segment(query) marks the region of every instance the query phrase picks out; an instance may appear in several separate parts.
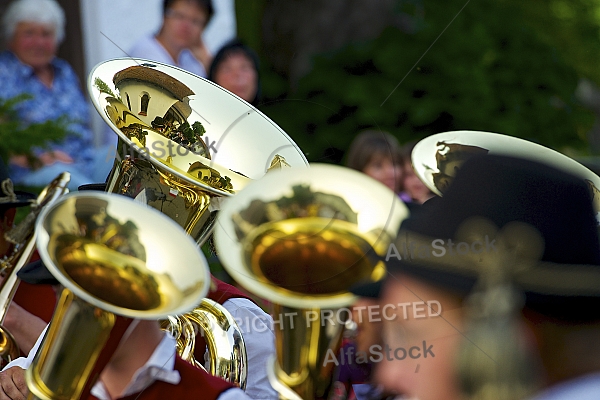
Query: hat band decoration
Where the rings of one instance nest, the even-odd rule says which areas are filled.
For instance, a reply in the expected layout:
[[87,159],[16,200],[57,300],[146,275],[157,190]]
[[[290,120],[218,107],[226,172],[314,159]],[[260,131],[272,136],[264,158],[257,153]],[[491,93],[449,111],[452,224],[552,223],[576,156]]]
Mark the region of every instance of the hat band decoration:
[[519,312],[524,304],[524,296],[512,285],[513,275],[530,271],[543,254],[544,244],[542,237],[538,230],[529,224],[516,221],[508,223],[498,232],[493,223],[483,218],[470,218],[458,228],[456,237],[470,242],[481,241],[492,236],[496,242],[497,252],[468,253],[466,257],[474,264],[479,265],[479,277],[473,291],[465,300],[466,314],[465,338],[461,346],[458,359],[459,376],[463,390],[468,398],[480,400],[509,400],[523,398],[534,391],[538,385],[533,374],[532,362],[527,352],[518,318]]
[[[435,238],[408,231],[401,231],[387,254],[385,261],[401,260],[402,270],[408,269],[413,271],[426,270],[448,273],[476,281],[481,273],[481,269],[495,263],[512,266],[510,281],[520,289],[527,292],[531,291],[545,295],[600,297],[600,270],[597,265],[579,264],[569,264],[567,268],[562,264],[539,260],[536,252],[543,252],[543,244],[535,244],[536,241],[542,241],[541,236],[526,232],[531,226],[520,228],[514,222],[509,224],[496,236],[490,231],[480,231],[478,235],[468,235],[464,231],[448,248],[449,238]],[[514,247],[519,244],[523,246],[519,251]],[[515,230],[523,229],[520,236]],[[468,221],[461,226],[468,226]]]

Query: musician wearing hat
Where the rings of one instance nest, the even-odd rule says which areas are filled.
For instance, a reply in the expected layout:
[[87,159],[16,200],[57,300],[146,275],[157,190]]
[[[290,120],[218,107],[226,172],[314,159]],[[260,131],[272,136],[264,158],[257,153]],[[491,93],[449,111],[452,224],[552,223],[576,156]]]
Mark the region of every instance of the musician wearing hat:
[[[600,398],[600,264],[600,242],[589,189],[582,179],[543,164],[509,157],[488,155],[475,157],[464,164],[443,197],[419,214],[404,221],[397,239],[386,255],[389,272],[380,297],[386,312],[383,317],[384,346],[380,362],[376,364],[376,380],[388,389],[405,396],[422,400],[483,399],[532,399],[539,400]],[[435,300],[441,307],[437,313],[401,313],[399,306]]]

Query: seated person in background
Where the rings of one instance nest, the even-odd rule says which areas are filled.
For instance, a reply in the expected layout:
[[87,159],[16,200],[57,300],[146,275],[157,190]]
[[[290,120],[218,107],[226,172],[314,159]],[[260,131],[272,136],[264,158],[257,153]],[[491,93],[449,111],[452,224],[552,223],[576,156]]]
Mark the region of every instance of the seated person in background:
[[[372,130],[366,130],[359,133],[354,139],[349,147],[346,164],[347,167],[360,171],[383,184],[396,193],[401,193],[403,188],[404,176],[402,165],[403,161],[400,147],[396,138],[387,132]],[[400,195],[401,199],[409,206],[413,205],[410,197]]]
[[129,51],[129,56],[152,60],[179,67],[199,76],[206,77],[212,58],[202,39],[202,34],[214,12],[211,0],[163,0],[163,22],[158,34],[145,37],[138,41]]
[[435,195],[421,180],[416,174],[412,165],[411,154],[416,143],[410,143],[403,146],[401,150],[401,156],[403,161],[402,166],[403,170],[402,183],[404,193],[413,203],[422,204],[428,200],[435,196]]
[[260,98],[259,62],[258,57],[252,49],[237,40],[233,40],[225,45],[218,51],[213,60],[209,72],[208,79],[214,82],[233,93],[254,106],[258,105]]
[[4,35],[8,45],[8,50],[0,54],[0,82],[2,82],[1,98],[8,99],[25,94],[33,97],[16,105],[16,112],[23,123],[40,123],[66,116],[69,123],[67,137],[59,143],[52,143],[50,151],[35,151],[41,168],[30,164],[24,155],[14,155],[10,160],[10,173],[15,184],[44,187],[62,171],[68,171],[72,174],[70,188],[75,189],[80,185],[91,182],[93,163],[93,135],[88,125],[89,109],[74,72],[66,61],[56,58],[57,49],[64,36],[65,15],[63,11],[55,0],[15,0],[8,7],[2,20]]

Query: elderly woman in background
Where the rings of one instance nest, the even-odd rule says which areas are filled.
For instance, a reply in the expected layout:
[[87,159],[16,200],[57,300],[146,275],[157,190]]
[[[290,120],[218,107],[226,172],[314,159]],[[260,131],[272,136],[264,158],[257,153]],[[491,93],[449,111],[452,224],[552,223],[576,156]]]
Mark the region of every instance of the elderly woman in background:
[[76,189],[79,185],[95,181],[90,176],[93,169],[93,135],[89,127],[89,109],[74,71],[67,62],[56,57],[58,47],[64,37],[65,16],[60,6],[53,0],[16,0],[9,5],[2,19],[4,37],[7,43],[8,50],[0,53],[0,80],[2,87],[0,98],[8,99],[25,94],[31,97],[17,104],[16,111],[23,124],[40,123],[66,116],[68,123],[68,135],[59,143],[51,143],[48,150],[33,149],[38,161],[32,166],[24,155],[12,155],[9,165],[11,177],[16,184],[41,187],[47,184],[62,171],[69,171],[71,175],[71,187]]
[[222,47],[217,53],[214,58],[210,68],[208,78],[222,87],[237,95],[244,100],[255,106],[259,103],[260,95],[259,64],[258,56],[252,49],[235,39]]

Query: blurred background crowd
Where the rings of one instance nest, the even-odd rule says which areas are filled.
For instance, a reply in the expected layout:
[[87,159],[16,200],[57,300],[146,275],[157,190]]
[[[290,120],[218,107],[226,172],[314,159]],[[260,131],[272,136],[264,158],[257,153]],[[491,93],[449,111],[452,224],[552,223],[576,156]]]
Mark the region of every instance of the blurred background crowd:
[[[260,61],[260,100],[256,106],[287,132],[306,154],[310,162],[343,163],[352,140],[363,129],[387,131],[402,144],[439,132],[457,129],[493,131],[529,139],[580,158],[595,155],[600,151],[600,135],[597,120],[600,102],[596,86],[600,81],[597,67],[600,57],[600,9],[596,2],[588,0],[562,0],[523,2],[503,0],[428,2],[423,0],[333,1],[213,0],[214,13],[202,34],[207,50],[213,57],[226,42],[238,38],[256,52]],[[112,2],[108,0],[87,1],[59,0],[66,14],[65,37],[56,54],[73,65],[84,92],[88,73],[98,62],[117,57],[127,57],[135,43],[143,37],[158,32],[163,20],[162,0]],[[95,111],[90,108],[95,147],[111,142],[112,138]],[[0,9],[1,14],[10,2],[2,2]]]
[[[577,67],[566,55],[574,49],[563,45],[540,27],[519,25],[519,32],[500,26],[489,16],[480,21],[487,9],[479,4],[456,9],[455,19],[444,20],[456,4],[430,6],[420,1],[381,1],[368,6],[360,2],[313,2],[299,5],[295,2],[235,2],[231,0],[197,1],[150,1],[142,7],[131,0],[113,4],[62,0],[46,10],[22,0],[17,7],[2,5],[4,58],[0,66],[5,84],[2,97],[5,115],[16,109],[16,117],[2,119],[12,124],[0,128],[0,155],[9,164],[11,176],[17,185],[42,187],[61,169],[70,169],[73,188],[86,183],[103,181],[111,166],[116,135],[107,127],[87,99],[87,75],[96,64],[115,57],[140,57],[172,64],[214,81],[254,105],[281,126],[304,151],[309,161],[342,164],[367,173],[400,194],[406,202],[422,203],[431,195],[412,174],[409,157],[412,145],[427,134],[454,129],[490,130],[527,138],[583,155],[593,151],[593,71]],[[490,4],[497,12],[514,13],[517,8],[526,15],[526,8],[507,2]],[[585,85],[590,102],[586,103],[576,97],[578,85]],[[15,135],[15,123],[31,128]],[[590,29],[597,28],[595,20],[585,13]],[[562,19],[554,8],[547,13],[558,21]],[[577,29],[563,21],[574,36]],[[66,123],[67,135],[58,139]],[[542,69],[540,56],[548,62]],[[15,101],[22,95],[34,97]]]

